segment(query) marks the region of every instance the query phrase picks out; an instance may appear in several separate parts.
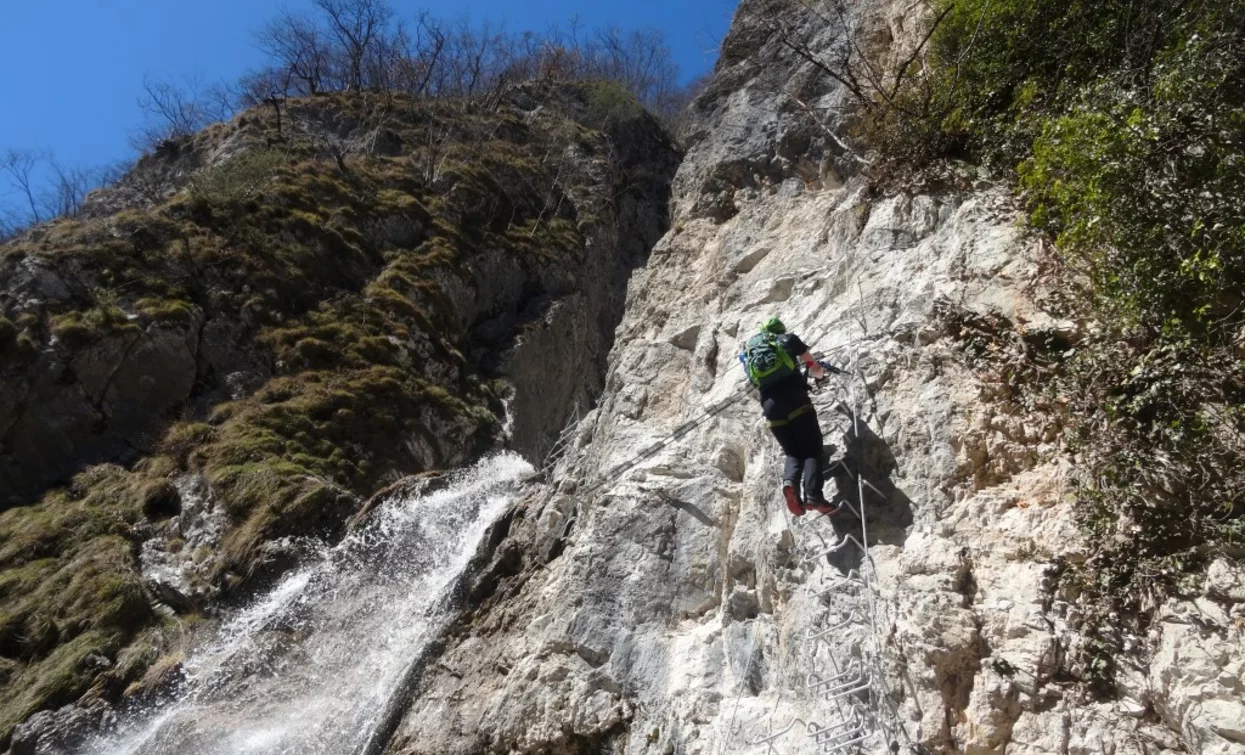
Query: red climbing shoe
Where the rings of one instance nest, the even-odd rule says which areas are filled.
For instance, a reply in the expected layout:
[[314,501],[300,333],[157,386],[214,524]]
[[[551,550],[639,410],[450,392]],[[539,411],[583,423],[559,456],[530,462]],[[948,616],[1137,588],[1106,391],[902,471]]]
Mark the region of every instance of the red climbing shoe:
[[793,485],[785,484],[782,490],[787,507],[793,516],[800,517],[805,514],[805,509],[799,498]]
[[823,499],[805,504],[806,509],[832,517],[836,516],[840,511],[841,506],[833,505]]

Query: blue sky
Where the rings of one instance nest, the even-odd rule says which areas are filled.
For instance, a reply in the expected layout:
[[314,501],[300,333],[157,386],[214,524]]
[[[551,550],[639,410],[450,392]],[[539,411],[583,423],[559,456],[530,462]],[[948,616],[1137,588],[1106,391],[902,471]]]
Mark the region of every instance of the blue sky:
[[[103,165],[131,155],[127,137],[142,119],[136,103],[145,74],[174,78],[195,76],[205,81],[231,79],[262,62],[252,43],[252,33],[284,6],[297,10],[309,6],[306,0],[214,0],[205,3],[182,0],[15,0],[7,3],[0,26],[0,147],[50,149],[66,164]],[[450,19],[466,12],[472,19],[502,21],[509,30],[538,29],[579,16],[587,27],[611,24],[627,27],[656,26],[665,32],[685,80],[710,69],[734,7],[732,0],[523,0],[509,3],[502,0],[423,1],[389,0],[401,17],[413,17],[420,8]]]

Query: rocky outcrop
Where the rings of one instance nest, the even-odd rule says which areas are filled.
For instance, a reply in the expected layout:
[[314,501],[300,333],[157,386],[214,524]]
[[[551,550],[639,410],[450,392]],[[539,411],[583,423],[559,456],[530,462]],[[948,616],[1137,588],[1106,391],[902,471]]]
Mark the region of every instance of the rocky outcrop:
[[[674,226],[632,281],[601,405],[580,424],[545,493],[524,502],[494,556],[501,566],[419,682],[391,753],[736,753],[794,721],[778,751],[813,752],[803,724],[833,720],[835,707],[817,697],[807,675],[830,657],[871,661],[866,649],[879,646],[868,751],[995,753],[1239,752],[1241,642],[1236,563],[1216,565],[1202,599],[1172,606],[1145,637],[1122,618],[1119,637],[1120,688],[1095,697],[1078,601],[1059,575],[1085,558],[1062,440],[1064,401],[1034,389],[1086,326],[1060,316],[1041,245],[1020,231],[1019,213],[1005,190],[981,185],[973,193],[881,195],[860,176],[834,131],[849,119],[843,94],[773,34],[763,15],[773,4],[747,1],[739,9],[713,81],[694,105],[689,152],[675,180]],[[866,476],[867,564],[847,550],[813,559],[845,534],[862,536],[858,520],[790,519],[777,492],[780,458],[751,398],[724,404],[742,391],[736,346],[771,313],[853,375],[818,403],[827,442],[834,442],[839,496],[860,505],[849,469]],[[899,58],[919,25],[906,6],[878,2],[845,6],[881,60]],[[791,3],[781,22],[814,46],[837,39],[836,31]],[[842,584],[856,569],[872,575],[874,600]],[[840,625],[831,648],[807,639],[809,630]],[[874,616],[876,632],[852,622],[853,614]],[[812,123],[792,92],[824,117]],[[817,585],[838,585],[819,598]]]
[[[188,208],[174,204],[157,225],[123,213],[154,202],[135,188],[142,173],[159,173],[168,193],[191,184],[206,171],[223,170],[262,140],[275,141],[262,113],[249,113],[148,156],[120,186],[95,195],[82,223],[65,222],[32,232],[7,247],[1,263],[0,314],[19,331],[0,367],[4,398],[0,408],[0,506],[24,502],[93,462],[132,460],[153,451],[173,418],[225,400],[246,398],[273,376],[309,366],[284,364],[262,339],[274,320],[300,316],[325,298],[368,285],[386,272],[379,256],[394,246],[416,248],[435,234],[427,218],[409,218],[412,207],[371,209],[358,240],[338,237],[362,257],[331,271],[348,277],[306,281],[293,306],[252,295],[247,281],[235,279],[201,258],[149,258],[188,239],[194,228],[168,228],[169,221],[184,221]],[[520,186],[521,172],[498,176],[490,188],[507,196],[501,204],[463,211],[447,208],[445,221],[468,229],[504,208],[507,223],[520,224],[530,209],[546,223],[576,221],[585,252],[568,261],[551,254],[528,258],[485,247],[469,250],[470,262],[428,276],[443,298],[421,304],[447,309],[447,339],[493,371],[503,370],[527,388],[525,375],[573,365],[558,383],[551,417],[541,417],[521,390],[515,429],[521,450],[534,452],[566,418],[565,404],[586,405],[599,390],[599,373],[621,309],[625,281],[666,227],[664,203],[677,156],[653,120],[610,122],[603,144],[566,142],[565,124],[584,118],[585,102],[532,89],[512,94],[506,117],[515,118],[515,144],[539,143],[541,159],[557,159],[551,187],[540,197],[540,186]],[[403,114],[340,113],[326,102],[291,103],[285,127],[317,149],[387,158],[406,155],[417,146],[397,135]],[[460,379],[461,369],[422,343],[401,344],[435,382]],[[451,132],[437,148],[447,153],[484,136]],[[462,177],[447,169],[435,188],[452,196]],[[168,301],[155,301],[141,288],[162,286]],[[517,328],[530,348],[510,354]],[[409,468],[442,466],[445,459],[424,458]],[[545,229],[538,222],[529,235],[538,245]],[[142,273],[156,279],[120,280]],[[377,147],[377,130],[390,136]]]

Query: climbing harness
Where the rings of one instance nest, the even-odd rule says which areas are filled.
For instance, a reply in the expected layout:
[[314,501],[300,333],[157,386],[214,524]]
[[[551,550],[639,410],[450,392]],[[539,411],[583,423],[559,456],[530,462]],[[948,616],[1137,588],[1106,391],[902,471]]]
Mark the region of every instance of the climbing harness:
[[788,414],[782,419],[767,421],[767,426],[771,429],[787,426],[794,420],[806,414],[814,408],[811,403],[802,405]]

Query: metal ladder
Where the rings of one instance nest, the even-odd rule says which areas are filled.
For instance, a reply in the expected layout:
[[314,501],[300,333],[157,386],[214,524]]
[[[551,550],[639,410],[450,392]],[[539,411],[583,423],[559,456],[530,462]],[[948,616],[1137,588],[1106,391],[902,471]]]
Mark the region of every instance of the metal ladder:
[[[858,508],[845,504],[860,520],[860,529],[833,538],[830,545],[820,533],[806,528],[792,528],[801,567],[811,567],[811,573],[796,599],[815,601],[820,611],[818,626],[805,632],[799,644],[809,660],[799,689],[781,691],[815,703],[818,717],[805,720],[795,717],[781,726],[774,726],[775,709],[757,727],[765,733],[745,741],[750,748],[763,746],[768,755],[783,755],[782,745],[790,743],[800,729],[816,753],[828,754],[863,749],[873,743],[892,752],[899,752],[898,739],[908,737],[888,699],[882,658],[883,646],[878,630],[878,584],[876,571],[868,550],[867,494],[872,494],[887,502],[887,497],[861,473],[840,460],[831,469],[840,468],[856,484]],[[858,467],[863,467],[863,445],[859,424],[863,402],[855,389],[865,386],[864,376],[860,373],[850,386],[839,381],[843,392],[850,394],[850,413]],[[829,557],[849,549],[859,553],[860,567],[842,574],[826,566]],[[855,604],[844,618],[842,611],[832,614],[825,598],[830,594],[855,595]],[[865,637],[848,645],[843,639],[854,629]],[[821,527],[824,517],[815,517],[808,524]],[[820,542],[811,545],[814,533]]]

